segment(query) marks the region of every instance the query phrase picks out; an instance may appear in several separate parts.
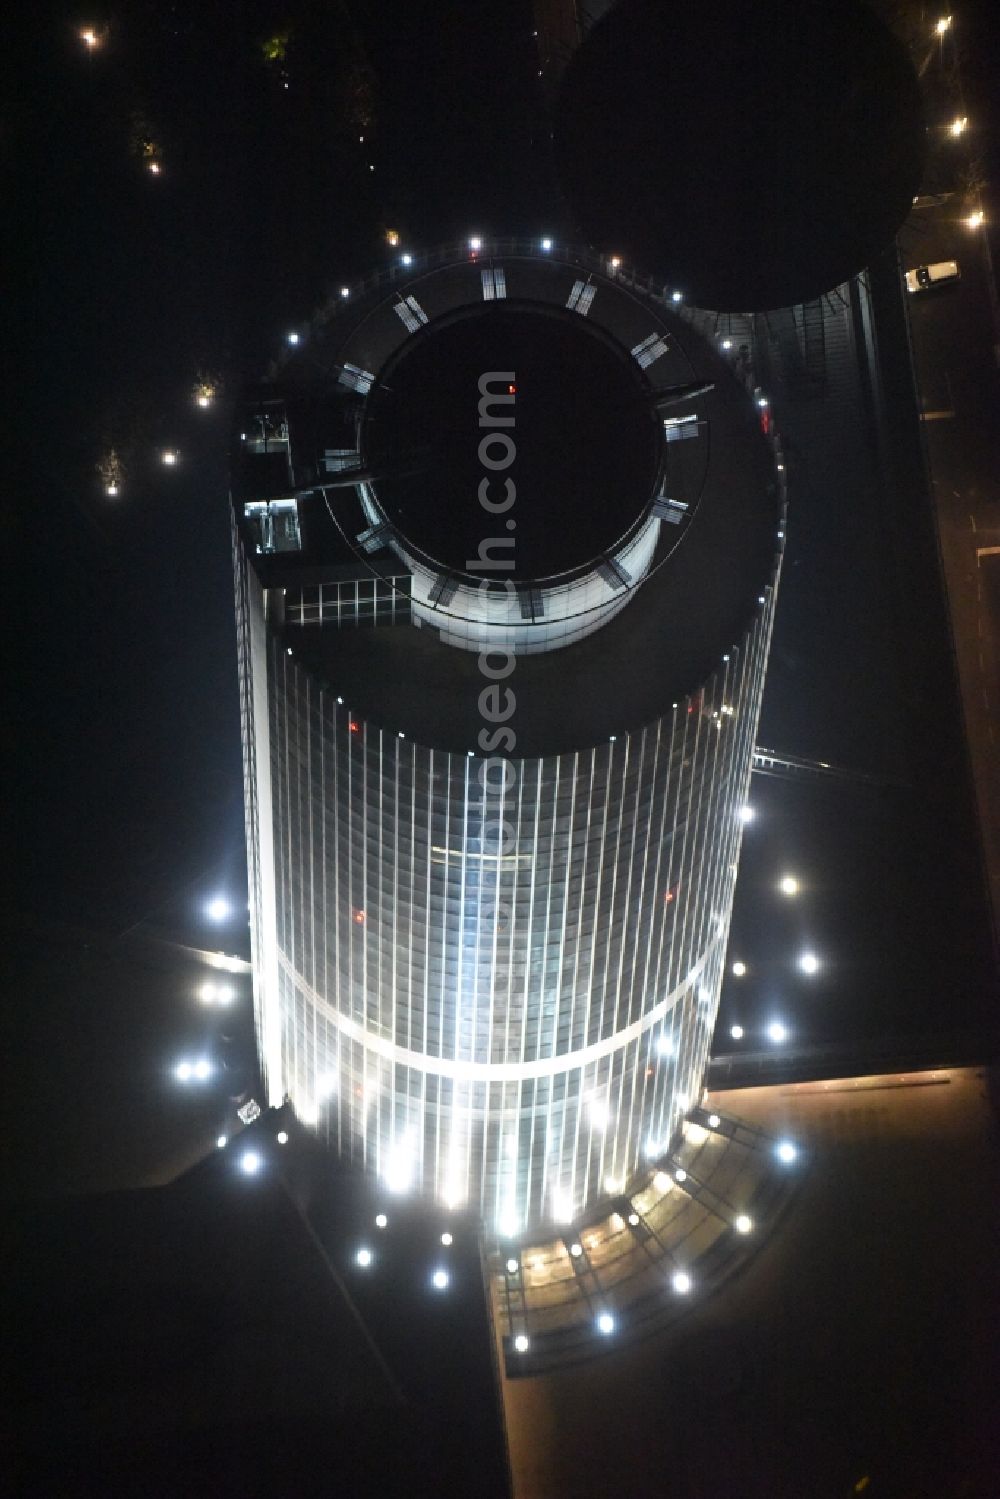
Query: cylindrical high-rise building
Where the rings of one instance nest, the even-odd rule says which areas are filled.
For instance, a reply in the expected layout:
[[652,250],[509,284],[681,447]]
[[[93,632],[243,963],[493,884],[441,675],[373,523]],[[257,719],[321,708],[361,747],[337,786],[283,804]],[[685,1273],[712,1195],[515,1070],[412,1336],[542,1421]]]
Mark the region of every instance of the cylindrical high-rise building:
[[701,1086],[718,1000],[782,545],[783,472],[776,472],[767,416],[727,356],[666,302],[626,287],[616,266],[541,245],[472,243],[394,270],[336,300],[241,410],[234,463],[233,502],[257,1035],[269,1101],[288,1095],[303,1121],[387,1184],[472,1210],[504,1235],[577,1216],[666,1150]]

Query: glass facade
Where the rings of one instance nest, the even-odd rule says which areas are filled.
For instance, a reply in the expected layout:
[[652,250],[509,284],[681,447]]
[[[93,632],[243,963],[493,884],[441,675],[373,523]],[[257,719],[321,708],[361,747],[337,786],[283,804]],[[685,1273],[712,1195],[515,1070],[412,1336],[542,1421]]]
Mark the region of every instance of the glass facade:
[[744,639],[697,692],[641,731],[567,755],[506,761],[431,749],[367,723],[289,655],[285,637],[267,627],[264,593],[245,561],[238,566],[248,775],[253,925],[258,986],[258,1032],[271,1102],[285,1096],[338,1152],[377,1173],[391,1190],[416,1190],[449,1205],[470,1207],[504,1234],[574,1216],[596,1199],[622,1187],[646,1159],[661,1153],[699,1094],[719,997],[741,830],[771,625],[771,589]]

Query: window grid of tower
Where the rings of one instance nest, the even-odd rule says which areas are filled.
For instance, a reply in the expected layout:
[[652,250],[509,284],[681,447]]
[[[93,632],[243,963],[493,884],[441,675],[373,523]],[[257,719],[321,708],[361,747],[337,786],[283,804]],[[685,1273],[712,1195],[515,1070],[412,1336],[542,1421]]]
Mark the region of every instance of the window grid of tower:
[[[646,728],[575,753],[512,761],[506,792],[483,796],[480,757],[434,750],[360,719],[271,639],[268,650],[272,819],[275,830],[275,917],[281,1045],[281,1091],[339,1152],[377,1173],[391,1190],[415,1189],[450,1205],[470,1207],[508,1233],[535,1221],[573,1217],[664,1149],[698,1093],[718,1004],[741,827],[771,621],[771,592],[749,631],[699,691]],[[497,839],[498,812],[515,833],[508,847]]]

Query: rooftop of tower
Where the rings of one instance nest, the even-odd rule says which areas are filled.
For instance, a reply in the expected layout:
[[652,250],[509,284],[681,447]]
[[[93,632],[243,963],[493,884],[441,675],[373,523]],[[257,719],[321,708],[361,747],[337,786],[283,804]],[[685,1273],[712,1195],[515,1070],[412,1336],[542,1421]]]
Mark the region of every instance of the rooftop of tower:
[[[782,512],[767,413],[751,395],[752,373],[743,354],[699,333],[664,296],[652,301],[624,285],[613,266],[581,256],[515,253],[493,247],[415,266],[404,282],[375,287],[346,313],[323,314],[303,343],[244,412],[274,400],[286,416],[290,453],[267,454],[275,477],[262,488],[261,453],[248,455],[238,433],[233,487],[239,519],[241,499],[296,494],[301,548],[253,558],[265,587],[286,588],[290,599],[329,581],[376,578],[389,591],[406,568],[386,541],[397,541],[445,577],[482,552],[515,558],[512,579],[531,581],[600,567],[619,542],[671,499],[647,576],[626,581],[628,606],[594,633],[562,648],[518,656],[514,678],[518,754],[546,754],[584,747],[651,722],[701,685],[748,630],[774,577]],[[435,629],[406,622],[368,629],[297,623],[288,613],[279,628],[292,655],[358,715],[375,725],[445,750],[472,751],[482,722],[478,701],[483,682],[475,653],[441,642]],[[517,457],[503,472],[477,465],[483,433],[477,421],[480,373],[512,373],[509,413]],[[510,513],[489,514],[476,500],[477,472],[496,502],[512,477],[518,498]],[[386,525],[372,527],[348,468],[352,454]],[[584,284],[592,288],[585,315],[567,304]],[[505,295],[486,297],[486,275]],[[643,347],[656,343],[652,362],[644,363]]]
[[[448,568],[465,572],[485,537],[507,531],[506,520],[491,519],[477,499],[481,480],[491,477],[479,454],[485,431],[501,433],[489,462],[500,463],[508,436],[516,454],[508,471],[517,495],[510,512],[512,579],[531,579],[560,574],[610,550],[647,507],[656,479],[664,439],[649,401],[649,386],[634,359],[596,324],[568,310],[504,298],[465,308],[421,328],[391,358],[366,402],[362,454],[385,476],[376,487],[381,508],[410,543]],[[490,429],[479,422],[480,380],[488,371],[496,376],[487,387],[511,401],[490,404],[498,425]],[[502,498],[505,484],[499,477],[488,486]],[[422,460],[406,465],[403,455],[420,451]]]

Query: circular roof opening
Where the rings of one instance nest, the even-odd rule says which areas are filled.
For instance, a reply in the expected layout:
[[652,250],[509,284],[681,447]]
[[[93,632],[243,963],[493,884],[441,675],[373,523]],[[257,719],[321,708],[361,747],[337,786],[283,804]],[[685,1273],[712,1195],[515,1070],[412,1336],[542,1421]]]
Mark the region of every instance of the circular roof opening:
[[[364,460],[380,476],[375,486],[379,504],[402,538],[446,569],[464,571],[483,554],[514,565],[483,574],[499,580],[543,578],[581,566],[610,549],[640,519],[652,496],[663,446],[646,385],[629,353],[578,315],[522,302],[465,309],[448,321],[438,320],[408,341],[382,371],[367,401],[363,442]],[[491,402],[480,420],[481,389],[509,399]]]
[[560,183],[582,228],[593,244],[663,274],[695,304],[717,310],[756,311],[813,299],[864,268],[891,240],[907,215],[920,182],[926,140],[919,86],[905,48],[860,0],[814,5],[775,0],[764,8],[752,0],[703,0],[693,7],[674,0],[620,0],[592,30],[570,62],[558,102],[555,137]]

